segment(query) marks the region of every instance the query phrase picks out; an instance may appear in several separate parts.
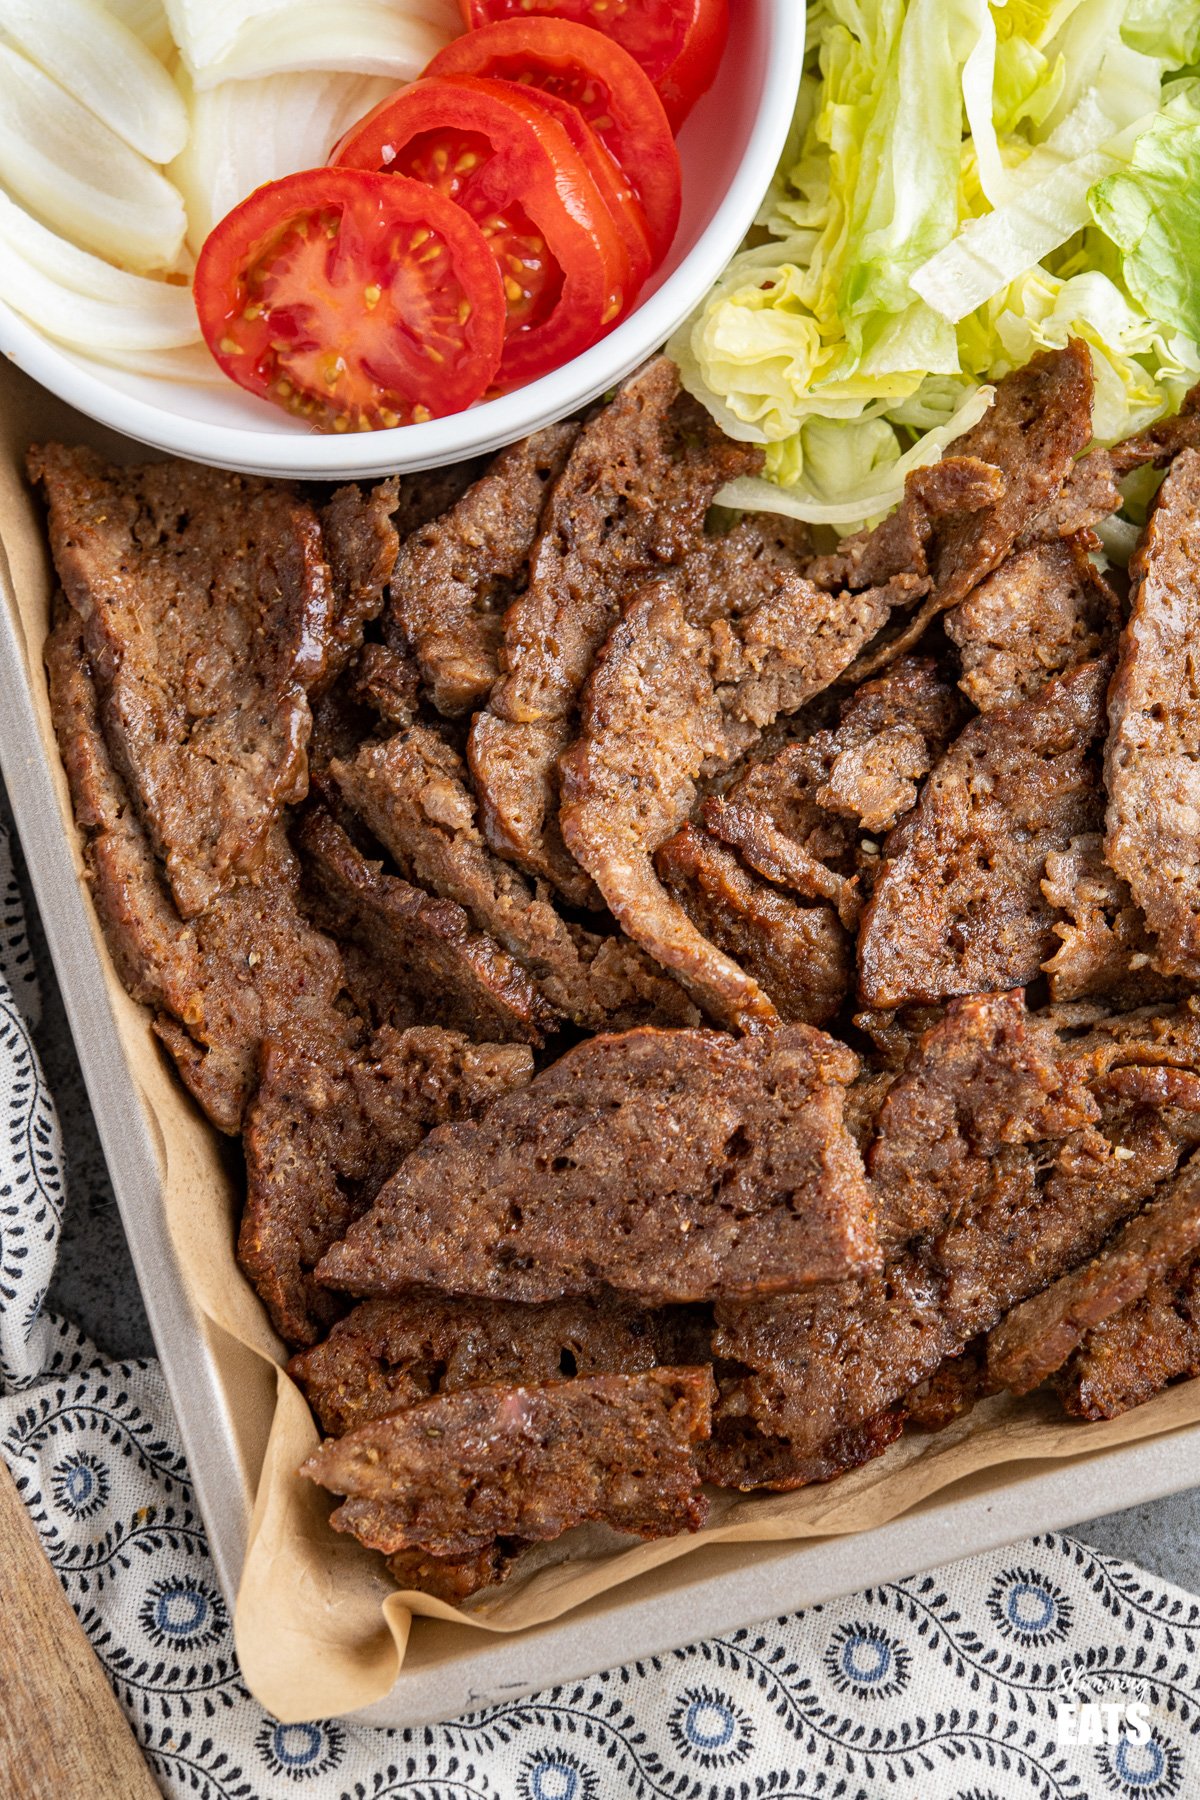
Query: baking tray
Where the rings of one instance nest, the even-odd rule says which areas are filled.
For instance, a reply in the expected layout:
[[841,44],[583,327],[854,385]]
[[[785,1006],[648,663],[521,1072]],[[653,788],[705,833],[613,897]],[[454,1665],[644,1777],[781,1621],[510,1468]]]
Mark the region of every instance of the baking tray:
[[[360,1722],[397,1727],[432,1722],[740,1627],[868,1585],[898,1578],[1003,1544],[1034,1530],[1064,1528],[1105,1508],[1138,1504],[1188,1487],[1200,1476],[1200,1424],[1190,1424],[1132,1445],[1086,1452],[1051,1466],[1018,1462],[976,1471],[887,1524],[856,1535],[777,1543],[708,1544],[607,1592],[559,1619],[501,1638],[434,1618],[415,1621],[402,1671],[386,1698],[352,1715]],[[92,915],[77,873],[77,851],[62,817],[58,779],[41,746],[31,681],[41,680],[40,645],[27,645],[7,564],[0,558],[0,761],[153,1334],[173,1402],[221,1587],[233,1608],[243,1566],[265,1437],[235,1420],[227,1396],[272,1382],[271,1366],[206,1319],[183,1277],[164,1213],[165,1148],[153,1114],[125,1059]],[[46,429],[72,431],[73,415],[46,396]],[[25,378],[5,370],[2,389],[16,398]],[[81,419],[75,421],[78,438],[95,435]]]

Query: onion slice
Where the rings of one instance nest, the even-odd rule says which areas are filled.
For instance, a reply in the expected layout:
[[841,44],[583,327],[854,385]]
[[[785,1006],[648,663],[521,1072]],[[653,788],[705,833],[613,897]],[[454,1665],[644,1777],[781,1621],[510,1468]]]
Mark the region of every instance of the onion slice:
[[187,115],[181,96],[163,66],[141,40],[95,0],[0,0],[0,30],[48,75],[135,150],[154,163],[166,163],[181,151],[187,139]]
[[183,244],[186,220],[181,196],[163,175],[25,56],[6,44],[0,44],[0,180],[10,193],[62,234],[134,270],[168,269],[175,264]]

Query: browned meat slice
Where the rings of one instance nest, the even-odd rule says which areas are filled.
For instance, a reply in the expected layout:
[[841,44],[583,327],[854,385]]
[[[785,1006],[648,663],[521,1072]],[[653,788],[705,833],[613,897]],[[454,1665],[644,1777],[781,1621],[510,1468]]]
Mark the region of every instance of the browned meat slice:
[[1147,465],[1165,469],[1181,451],[1200,449],[1200,384],[1196,385],[1185,397],[1178,413],[1158,421],[1142,432],[1117,444],[1107,453],[1116,474],[1122,476]]
[[914,1239],[935,1238],[962,1213],[1014,1179],[1027,1186],[1032,1171],[1025,1145],[1056,1141],[1096,1119],[1098,1112],[1074,1066],[1064,1066],[1053,1031],[1028,1016],[1021,993],[956,999],[939,1022],[914,1036],[904,1070],[890,1086],[880,1108],[866,1164],[876,1193],[878,1231],[885,1254],[894,1254]]
[[1124,632],[1109,701],[1110,731],[1104,765],[1108,794],[1106,860],[1128,884],[1158,945],[1153,964],[1161,973],[1200,978],[1200,703],[1195,646],[1200,630],[1200,452],[1186,449],[1175,461],[1161,487],[1146,534],[1130,569],[1135,582],[1132,612]]
[[414,1548],[397,1552],[387,1559],[388,1568],[401,1590],[427,1593],[456,1606],[476,1593],[502,1582],[510,1572],[514,1561],[522,1546],[521,1539],[497,1539],[479,1550],[456,1557],[435,1557]]
[[485,833],[495,849],[556,882],[569,898],[589,900],[588,887],[556,838],[553,810],[555,761],[573,737],[572,722],[580,689],[625,597],[651,574],[680,562],[701,542],[706,513],[719,487],[737,474],[757,472],[762,452],[726,439],[697,404],[679,392],[678,372],[661,357],[627,381],[613,401],[586,424],[548,501],[526,589],[504,621],[503,675],[471,731],[470,761],[480,795]]
[[1025,985],[1055,950],[1054,911],[1039,886],[1049,856],[1098,826],[1103,805],[1098,751],[1105,727],[1104,703],[1111,663],[1101,658],[1054,678],[1021,704],[1002,707],[968,725],[929,777],[916,807],[889,837],[872,898],[863,918],[859,944],[860,993],[866,1006],[890,1006]]
[[765,595],[790,576],[801,573],[810,553],[808,527],[773,513],[743,514],[728,529],[707,532],[674,573],[690,623],[707,626],[718,619],[739,615],[760,604]]
[[1085,533],[1120,509],[1124,499],[1116,484],[1112,458],[1108,450],[1096,449],[1087,452],[1074,463],[1061,490],[1038,511],[1017,540],[1014,549],[1019,552],[1036,544]]
[[523,965],[557,1013],[593,1030],[609,1023],[631,1024],[650,1019],[689,1023],[696,1017],[683,992],[630,944],[620,945],[566,924],[540,890],[487,847],[476,822],[475,805],[461,758],[436,732],[419,725],[382,743],[364,745],[351,760],[334,760],[330,770],[343,799],[388,850],[408,880],[462,906],[477,929],[487,933]]
[[576,1376],[635,1372],[708,1355],[702,1322],[678,1311],[652,1312],[611,1294],[528,1306],[504,1302],[423,1296],[363,1302],[333,1328],[324,1342],[292,1359],[288,1370],[303,1388],[324,1433],[337,1437],[365,1422],[438,1394],[487,1383],[537,1383]]
[[851,943],[834,910],[826,904],[802,906],[746,872],[732,853],[689,823],[657,850],[654,864],[667,889],[703,936],[757,982],[783,1019],[822,1026],[838,1013],[854,975]]
[[989,510],[947,523],[938,534],[933,562],[936,610],[959,604],[986,574],[1004,560],[1029,521],[1060,494],[1078,458],[1091,442],[1093,381],[1090,351],[1082,340],[1072,338],[1064,349],[1043,351],[998,383],[994,404],[979,422],[953,445],[957,457],[976,458],[999,469],[1006,480],[1003,494]]
[[305,689],[323,674],[332,600],[319,523],[313,509],[281,486],[178,461],[127,468],[111,467],[89,450],[47,445],[30,452],[29,471],[47,493],[51,548],[66,594],[80,616],[110,751],[165,868],[175,902],[185,919],[204,911],[232,875],[252,872],[264,858],[272,824],[285,804],[301,799],[307,787],[306,748],[312,724]]
[[380,863],[368,861],[334,819],[320,807],[307,814],[295,839],[305,864],[307,892],[314,903],[316,920],[336,939],[352,941],[367,953],[375,969],[402,996],[419,1001],[422,1021],[461,1030],[476,1038],[541,1044],[560,1021],[523,968],[486,933],[475,931],[459,903],[432,895],[382,871]]
[[894,511],[877,526],[846,537],[835,552],[813,559],[806,571],[810,579],[831,590],[844,587],[856,591],[885,586],[900,576],[924,580],[929,574],[928,554],[937,526],[962,514],[976,513],[996,504],[1003,496],[1005,484],[1002,472],[977,456],[952,455],[931,466],[914,470],[906,477],[904,498]]
[[[748,867],[778,886],[787,887],[811,900],[827,900],[834,908],[840,921],[848,930],[856,926],[861,904],[856,885],[857,876],[848,878],[830,869],[778,828],[764,810],[713,796],[704,802],[701,811],[704,824],[714,837],[738,851]],[[687,826],[660,849],[655,860],[669,887],[671,883],[663,858],[671,859],[676,846],[685,841],[689,858],[695,855],[693,827]]]
[[675,1368],[519,1386],[497,1384],[441,1395],[323,1443],[300,1471],[332,1492],[349,1496],[330,1521],[386,1553],[414,1546],[439,1556],[470,1555],[500,1536],[551,1541],[571,1527],[594,1519],[645,1538],[698,1529],[707,1515],[694,1449],[710,1433],[712,1381],[708,1369]]
[[695,780],[706,761],[721,762],[726,752],[721,716],[704,663],[705,633],[688,623],[678,591],[662,582],[648,585],[628,607],[597,659],[586,693],[581,738],[562,762],[562,829],[569,848],[598,885],[623,930],[676,975],[706,1011],[717,1020],[748,1029],[771,1023],[777,1017],[772,1003],[753,978],[693,925],[682,905],[664,889],[655,871],[651,854],[687,816],[695,798]]
[[755,872],[808,898],[830,901],[847,929],[856,926],[864,897],[878,870],[878,841],[867,832],[876,832],[912,808],[918,783],[956,731],[964,707],[930,658],[903,658],[875,680],[861,684],[842,705],[838,726],[814,731],[749,767],[730,789],[728,798],[713,796],[704,803],[701,814],[709,830],[736,849]]
[[484,702],[499,674],[498,651],[504,635],[504,612],[522,590],[549,483],[559,475],[580,428],[569,422],[549,427],[499,453],[478,481],[448,511],[409,535],[396,562],[390,598],[392,628],[415,653],[435,707],[446,716],[459,716]]
[[1200,1262],[1200,1258],[1152,1282],[1143,1296],[1090,1331],[1082,1346],[1052,1379],[1067,1412],[1089,1419],[1112,1418],[1146,1401],[1177,1380],[1200,1376]]
[[[757,1437],[766,1438],[779,1486],[824,1478],[830,1448],[880,1416],[1016,1304],[1087,1258],[1171,1176],[1200,1133],[1200,1113],[1162,1104],[1155,1067],[1126,1067],[1128,1092],[1113,1091],[1111,1073],[1094,1080],[1095,1059],[1072,1060],[1070,1041],[1055,1047],[1053,1020],[1023,1019],[1020,995],[952,1003],[943,1025],[920,1041],[927,1091],[905,1076],[892,1087],[880,1113],[877,1139],[866,1160],[876,1186],[884,1237],[889,1213],[934,1221],[877,1275],[787,1299],[717,1306],[714,1354],[751,1372],[725,1374],[713,1432],[718,1441],[737,1433],[753,1472]],[[955,1060],[964,1067],[967,1085],[956,1090],[951,1073]],[[1060,1057],[1058,1090],[1051,1088],[1053,1055]],[[948,1051],[945,1068],[938,1052],[938,1035]],[[1022,1117],[1025,1087],[1033,1110]]]
[[532,1302],[612,1288],[656,1302],[697,1301],[732,1293],[785,1292],[871,1265],[875,1255],[872,1208],[858,1153],[843,1123],[845,1089],[858,1065],[847,1047],[805,1026],[793,1025],[740,1041],[712,1031],[640,1031],[585,1040],[536,1077],[525,1094],[500,1100],[477,1122],[437,1132],[395,1173],[372,1210],[322,1262],[321,1279],[359,1294],[394,1294],[420,1287]]
[[219,1129],[236,1134],[257,1076],[261,1041],[285,1027],[303,1033],[314,1045],[343,1042],[353,1027],[338,1008],[345,975],[334,944],[308,924],[299,907],[299,865],[277,827],[256,876],[234,879],[202,915],[186,923],[179,917],[123,784],[108,757],[78,618],[62,601],[46,651],[53,711],[98,914],[119,976],[130,994],[155,1010],[155,1030],[174,1058],[185,1083]]
[[1013,554],[945,617],[945,632],[960,650],[963,673],[960,686],[981,712],[1015,704],[1037,690],[1048,678],[1108,650],[1115,641],[1120,621],[1116,596],[1088,558],[1086,545],[1077,539],[1062,539]]
[[468,489],[483,474],[487,458],[475,457],[464,461],[402,476],[399,481],[398,497],[392,520],[401,542],[454,506]]
[[[419,702],[420,674],[414,659],[406,653],[372,642],[363,646],[354,670],[353,695],[360,704],[370,707],[383,721],[396,728],[408,727],[414,723]],[[331,752],[352,755],[357,746],[348,742]],[[358,743],[364,734],[360,731]]]
[[1088,1331],[1144,1296],[1151,1285],[1200,1253],[1200,1162],[1194,1160],[1138,1215],[1128,1222],[1091,1262],[1076,1269],[1010,1312],[988,1337],[988,1369],[993,1382],[1019,1395],[1029,1392],[1058,1369],[1079,1346]]
[[1002,491],[991,505],[966,507],[939,520],[928,555],[935,588],[897,638],[860,660],[859,673],[867,674],[917,643],[936,614],[959,604],[985,576],[1005,560],[1034,520],[1050,519],[1080,454],[1090,443],[1093,385],[1090,353],[1082,340],[1072,339],[1063,350],[1046,350],[1003,378],[990,411],[954,445],[957,458],[994,466],[1003,477]]
[[247,1168],[247,1197],[238,1246],[239,1261],[256,1288],[281,1336],[291,1344],[312,1344],[345,1309],[343,1301],[323,1289],[312,1273],[323,1254],[368,1207],[390,1174],[434,1125],[467,1116],[491,1099],[528,1081],[533,1069],[529,1050],[515,1045],[476,1045],[460,1035],[431,1027],[398,1032],[384,1026],[365,1052],[322,1053],[297,1036],[281,1037],[266,1044],[261,1082],[248,1110],[243,1141]]
[[1065,850],[1050,853],[1041,885],[1045,899],[1065,916],[1053,924],[1060,944],[1043,968],[1049,978],[1051,999],[1059,1003],[1093,997],[1102,997],[1115,1006],[1133,1007],[1169,997],[1177,984],[1150,969],[1153,944],[1128,888],[1104,860],[1102,835],[1097,832],[1074,838]]
[[948,1359],[904,1397],[903,1408],[906,1425],[930,1432],[941,1431],[971,1410],[980,1398],[992,1390],[988,1380],[985,1340],[980,1339]]
[[328,633],[326,665],[319,685],[328,687],[361,648],[365,626],[380,614],[399,548],[399,537],[392,517],[398,504],[398,481],[394,477],[365,491],[353,484],[338,489],[320,514],[325,550],[331,576],[333,605]]

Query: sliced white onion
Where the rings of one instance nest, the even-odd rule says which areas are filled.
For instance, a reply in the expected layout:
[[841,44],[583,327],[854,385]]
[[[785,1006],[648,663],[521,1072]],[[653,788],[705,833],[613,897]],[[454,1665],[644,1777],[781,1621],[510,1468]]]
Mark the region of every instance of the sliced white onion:
[[197,252],[215,223],[262,183],[324,162],[337,139],[396,86],[392,79],[351,74],[302,73],[263,77],[253,81],[230,81],[194,94],[190,101],[190,132],[186,147],[168,171],[183,195],[187,211],[189,245]]
[[195,85],[202,88],[220,81],[315,70],[387,75],[397,82],[413,79],[452,35],[447,13],[440,3],[432,14],[407,0],[342,0],[335,6],[320,0],[165,0],[172,33]]
[[996,390],[988,384],[973,390],[945,425],[928,430],[904,455],[881,471],[881,483],[874,487],[865,483],[843,502],[827,502],[816,499],[800,488],[784,488],[761,477],[743,477],[725,485],[716,496],[716,504],[739,510],[779,513],[809,523],[855,528],[865,520],[886,514],[903,499],[905,478],[911,470],[937,463],[949,445],[977,423],[991,406]]
[[42,274],[66,290],[138,309],[150,306],[164,318],[177,317],[181,323],[190,317],[192,330],[178,339],[181,343],[200,336],[188,285],[169,283],[120,269],[52,232],[0,191],[0,247],[19,255]]
[[0,257],[0,298],[49,338],[90,352],[166,350],[194,343],[198,335],[195,311],[190,290],[140,277],[142,285],[136,301],[127,293],[119,299],[94,297],[62,284],[22,255],[7,239]]
[[0,43],[0,183],[61,234],[130,268],[141,271],[173,267],[182,247],[186,226],[182,197],[164,176],[41,70],[15,49]]
[[187,115],[181,96],[162,65],[139,38],[95,0],[0,0],[0,33],[6,34],[26,55],[136,151],[156,163],[166,163],[182,150],[187,138]]
[[122,369],[137,375],[197,386],[228,387],[228,378],[213,358],[206,345],[201,342],[192,345],[156,350],[139,349],[134,351],[110,350],[90,354],[89,360],[106,367]]
[[175,55],[175,47],[163,0],[105,0],[107,10],[131,31],[163,63],[169,63]]

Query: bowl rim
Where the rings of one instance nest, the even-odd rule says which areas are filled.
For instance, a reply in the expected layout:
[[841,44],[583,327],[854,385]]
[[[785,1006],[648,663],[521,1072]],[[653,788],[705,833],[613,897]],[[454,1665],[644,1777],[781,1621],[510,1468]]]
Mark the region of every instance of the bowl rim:
[[[766,51],[758,111],[732,182],[697,242],[663,284],[606,337],[561,368],[520,389],[448,418],[349,437],[294,430],[276,431],[190,419],[113,386],[0,302],[0,353],[80,412],[155,449],[243,472],[316,479],[371,477],[390,472],[429,468],[497,450],[589,403],[629,374],[670,336],[719,277],[751,224],[782,150],[793,118],[804,55],[807,10],[802,0],[760,0],[765,12]],[[733,39],[726,54],[738,54]]]

